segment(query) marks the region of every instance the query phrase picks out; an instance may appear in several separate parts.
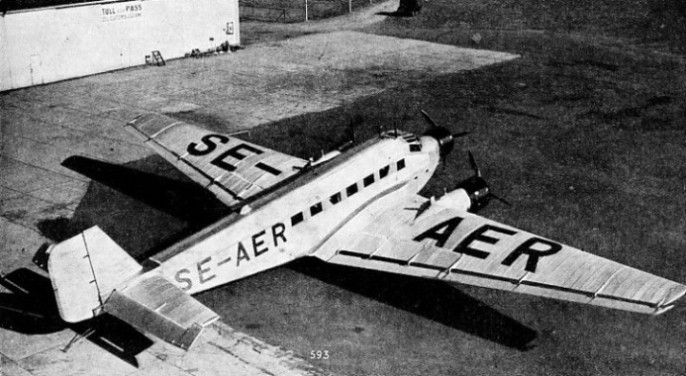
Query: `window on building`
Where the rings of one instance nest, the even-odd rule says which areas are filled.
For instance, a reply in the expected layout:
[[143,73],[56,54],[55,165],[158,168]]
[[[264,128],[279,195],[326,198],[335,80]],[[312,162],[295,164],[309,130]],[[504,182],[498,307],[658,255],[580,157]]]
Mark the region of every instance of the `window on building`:
[[342,196],[340,192],[333,194],[330,198],[330,202],[335,205],[336,204],[340,202],[342,200]]
[[363,182],[364,186],[364,187],[368,187],[370,185],[374,183],[374,175],[372,174],[364,178]]
[[397,162],[397,170],[399,171],[405,168],[406,166],[405,161],[406,160],[402,159]]
[[422,149],[421,144],[410,144],[410,151],[413,152],[420,152]]
[[304,221],[304,216],[302,212],[299,212],[291,217],[291,225],[294,226]]
[[355,183],[347,187],[346,191],[347,197],[350,197],[358,192],[358,190],[357,183]]
[[311,206],[310,209],[311,216],[314,216],[319,213],[323,211],[322,203],[320,202],[316,204]]

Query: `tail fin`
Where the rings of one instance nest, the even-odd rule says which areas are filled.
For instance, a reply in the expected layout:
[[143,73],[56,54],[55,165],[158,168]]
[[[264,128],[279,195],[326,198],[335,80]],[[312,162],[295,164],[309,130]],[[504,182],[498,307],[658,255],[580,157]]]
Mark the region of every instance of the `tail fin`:
[[[168,342],[187,350],[199,336],[203,328],[215,321],[219,316],[154,271],[141,274],[143,268],[99,228],[95,226],[76,236],[54,246],[47,251],[49,256],[47,263],[60,315],[65,321],[74,323],[89,319],[106,312],[126,322],[140,330],[151,333]],[[46,256],[39,253],[38,259],[43,260]]]
[[63,320],[72,323],[78,322],[92,318],[102,313],[104,304],[112,293],[114,289],[129,279],[141,272],[142,267],[98,227],[94,226],[74,237],[53,246],[49,251],[48,268],[58,307],[59,312]]

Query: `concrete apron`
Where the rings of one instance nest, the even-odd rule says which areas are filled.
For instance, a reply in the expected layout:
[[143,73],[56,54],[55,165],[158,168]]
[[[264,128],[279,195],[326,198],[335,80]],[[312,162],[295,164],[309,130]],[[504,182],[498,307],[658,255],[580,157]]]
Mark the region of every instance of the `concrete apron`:
[[[211,121],[209,128],[222,132],[232,132],[303,114],[331,109],[401,84],[394,77],[394,72],[415,75],[419,78],[468,70],[516,59],[517,55],[484,50],[476,50],[420,41],[345,31],[303,36],[274,43],[255,45],[237,52],[212,57],[171,61],[165,67],[140,67],[0,94],[0,273],[26,281],[36,279],[44,286],[47,279],[29,261],[42,242],[56,239],[55,228],[72,220],[78,207],[83,207],[87,191],[95,189],[90,179],[62,165],[67,158],[77,156],[100,160],[112,164],[134,163],[155,154],[122,129],[123,124],[145,112],[169,113],[190,113]],[[0,316],[14,318],[0,321],[0,374],[102,374],[127,375],[168,373],[173,374],[318,374],[304,360],[219,324],[209,329],[199,344],[187,354],[162,343],[146,343],[141,337],[137,352],[129,351],[111,339],[77,341],[67,352],[61,351],[77,332],[90,329],[77,326],[66,328],[47,313],[28,310],[28,316],[19,312],[24,309],[22,290],[4,282],[0,288]],[[91,203],[88,217],[108,216]],[[145,248],[155,244],[156,239],[151,238],[138,247]],[[143,230],[127,237],[146,237]],[[40,309],[49,311],[44,300]],[[174,168],[155,165],[159,170]]]

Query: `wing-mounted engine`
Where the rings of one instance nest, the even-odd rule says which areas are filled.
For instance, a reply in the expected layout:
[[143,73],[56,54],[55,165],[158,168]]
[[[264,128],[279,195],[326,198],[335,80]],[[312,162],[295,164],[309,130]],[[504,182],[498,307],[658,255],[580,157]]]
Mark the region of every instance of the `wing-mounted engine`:
[[466,190],[462,188],[459,188],[446,193],[438,199],[435,199],[431,202],[444,207],[452,208],[465,211],[469,211],[471,206],[471,200]]
[[339,156],[345,151],[355,145],[352,140],[345,143],[336,149],[327,153],[322,152],[322,156],[318,159],[309,163],[311,167],[327,162]]
[[442,205],[453,208],[460,209],[475,213],[487,205],[491,199],[496,199],[508,205],[512,205],[508,201],[494,194],[487,182],[483,178],[479,169],[471,152],[468,152],[471,167],[474,171],[474,175],[458,184],[454,190],[447,193],[436,201]]
[[468,207],[464,209],[474,213],[485,207],[490,201],[492,195],[490,188],[485,180],[479,176],[475,175],[463,181],[456,186],[456,190],[450,193],[461,191],[460,197],[467,197],[468,203]]

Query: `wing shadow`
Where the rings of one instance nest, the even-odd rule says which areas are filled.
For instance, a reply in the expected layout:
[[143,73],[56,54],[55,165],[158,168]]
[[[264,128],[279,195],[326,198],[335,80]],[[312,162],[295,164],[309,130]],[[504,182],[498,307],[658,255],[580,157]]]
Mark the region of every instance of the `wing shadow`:
[[[225,210],[225,205],[204,188],[193,182],[177,171],[168,169],[163,171],[159,163],[168,164],[158,156],[152,156],[124,165],[118,165],[81,156],[72,156],[62,162],[63,166],[137,200],[145,203],[158,210],[188,222],[199,222],[206,221],[210,217],[215,217]],[[152,170],[150,173],[144,170]]]
[[395,11],[391,12],[385,11],[374,13],[377,15],[392,17],[403,18],[407,18],[415,16],[410,12]]
[[[13,331],[29,335],[47,334],[69,329],[82,335],[87,333],[86,339],[135,367],[139,367],[136,356],[151,346],[154,342],[128,325],[109,315],[100,316],[94,319],[75,324],[66,323],[60,319],[57,309],[51,284],[48,278],[28,269],[20,268],[0,278],[0,284],[13,293],[0,293],[0,327]],[[63,348],[68,348],[70,344],[65,343]]]
[[305,258],[292,263],[288,266],[298,272],[353,292],[440,323],[459,330],[505,346],[523,351],[532,349],[532,343],[537,336],[537,332],[444,282],[329,264],[314,258]]
[[175,170],[169,168],[167,162],[158,156],[151,156],[123,165],[119,165],[79,156],[72,156],[63,161],[62,165],[91,179],[90,183],[71,218],[53,218],[40,221],[37,226],[43,235],[56,242],[63,241],[93,226],[97,225],[118,244],[136,259],[142,260],[215,221],[229,213],[228,208],[210,193]]

